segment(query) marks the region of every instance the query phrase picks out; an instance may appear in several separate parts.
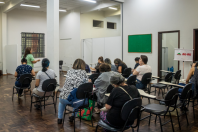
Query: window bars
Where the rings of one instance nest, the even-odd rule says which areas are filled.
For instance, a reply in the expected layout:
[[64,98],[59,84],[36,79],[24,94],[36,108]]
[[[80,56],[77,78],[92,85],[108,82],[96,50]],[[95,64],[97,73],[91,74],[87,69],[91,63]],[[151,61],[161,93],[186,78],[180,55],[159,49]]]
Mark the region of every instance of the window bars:
[[33,56],[35,57],[33,58],[41,58],[45,57],[45,34],[43,33],[32,33],[22,32],[21,35],[21,41],[22,45],[21,46],[22,56],[24,55],[25,51],[25,50],[27,47],[31,47]]

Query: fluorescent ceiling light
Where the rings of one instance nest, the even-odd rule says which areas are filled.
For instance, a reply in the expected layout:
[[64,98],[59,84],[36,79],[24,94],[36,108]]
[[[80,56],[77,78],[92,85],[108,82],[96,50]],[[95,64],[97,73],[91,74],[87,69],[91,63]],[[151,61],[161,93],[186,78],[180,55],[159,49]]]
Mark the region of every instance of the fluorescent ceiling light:
[[30,5],[24,4],[19,5],[22,6],[29,7],[40,8],[40,6]]
[[109,7],[109,9],[115,10],[119,10],[117,8],[113,7]]
[[59,12],[68,12],[64,9],[59,9]]
[[96,1],[92,0],[85,0],[83,1],[93,2],[91,3],[96,3]]
[[0,2],[0,4],[5,4],[5,2]]

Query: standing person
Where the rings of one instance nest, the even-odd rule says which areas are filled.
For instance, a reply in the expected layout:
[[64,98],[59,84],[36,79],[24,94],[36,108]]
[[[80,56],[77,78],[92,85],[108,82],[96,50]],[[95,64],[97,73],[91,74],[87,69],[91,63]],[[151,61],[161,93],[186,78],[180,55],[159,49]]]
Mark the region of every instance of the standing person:
[[[21,63],[23,65],[18,66],[15,72],[15,77],[17,77],[15,84],[16,87],[21,87],[21,85],[19,81],[21,75],[26,74],[30,74],[31,72],[32,76],[35,76],[35,73],[31,66],[27,65],[27,60],[24,58],[22,58]],[[23,89],[18,90],[17,88],[17,92],[19,95],[20,98],[22,95]]]
[[137,81],[136,86],[138,89],[142,89],[146,87],[141,83],[142,78],[145,73],[151,73],[152,71],[151,67],[148,65],[147,66],[148,58],[148,57],[144,55],[141,55],[139,61],[140,66],[139,66],[134,70],[133,75],[137,75]]
[[27,65],[29,65],[33,68],[34,68],[34,64],[40,61],[40,59],[36,60],[34,58],[32,54],[32,50],[31,47],[27,47],[25,51],[25,53],[23,57],[24,58],[27,60]]
[[[35,85],[36,87],[38,87],[33,89],[33,93],[39,96],[44,96],[44,92],[45,93],[42,89],[43,82],[46,80],[51,79],[55,79],[56,75],[54,71],[51,69],[49,69],[49,67],[50,61],[46,58],[42,60],[42,71],[40,71],[37,73]],[[39,109],[41,108],[40,103],[39,105],[39,101],[38,104],[35,105],[36,108]],[[52,94],[52,92],[46,92],[46,96],[48,96]],[[35,96],[35,100],[38,100],[37,96],[36,98]]]
[[118,67],[118,72],[123,74],[124,71],[127,67],[127,65],[122,61],[118,58],[114,60],[114,64]]
[[[64,111],[66,106],[69,105],[70,105],[74,102],[68,100],[68,96],[69,97],[71,92],[76,88],[77,88],[82,84],[88,82],[88,77],[85,70],[85,62],[81,59],[76,59],[73,65],[73,69],[69,70],[68,71],[66,75],[66,80],[63,87],[63,91],[60,94],[58,112],[58,124],[62,124],[63,114]],[[80,106],[83,105],[83,101],[79,101],[81,102],[76,103],[74,110]],[[70,122],[74,122],[73,121],[76,116],[77,112],[75,114],[70,117],[69,118]]]
[[99,73],[99,66],[103,63],[104,63],[103,57],[101,55],[98,59],[98,62],[95,68],[90,67],[90,68],[92,71],[96,71],[96,73]]
[[111,64],[111,60],[108,58],[106,58],[104,62],[110,66],[111,70],[112,71],[117,72],[117,70],[116,66]]

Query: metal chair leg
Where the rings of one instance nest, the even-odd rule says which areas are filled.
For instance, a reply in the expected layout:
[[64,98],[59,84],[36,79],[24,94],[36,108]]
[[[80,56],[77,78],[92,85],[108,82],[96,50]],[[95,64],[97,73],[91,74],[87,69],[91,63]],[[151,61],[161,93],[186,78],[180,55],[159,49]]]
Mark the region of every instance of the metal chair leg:
[[95,132],[97,132],[98,126],[97,124]]
[[44,110],[45,108],[45,95],[44,97]]
[[40,97],[39,99],[40,105],[41,115],[42,117],[42,107]]
[[194,107],[194,102],[195,100],[193,98],[193,115],[195,120],[195,116]]
[[14,88],[13,86],[13,92],[12,97],[12,101],[13,103],[14,92]]
[[179,127],[180,131],[181,129],[181,127],[179,119],[178,110],[176,109],[177,116]]
[[155,121],[155,125],[157,120],[157,116],[156,114]]
[[189,124],[187,114],[185,109],[186,120],[187,122],[187,127]]
[[[74,117],[74,132],[75,132],[75,116]],[[74,114],[75,115],[75,111]]]
[[53,102],[55,111],[56,114],[56,102],[54,100],[54,96],[51,98],[53,98]]
[[81,108],[80,110],[80,123],[81,121]]
[[30,112],[32,111],[32,100],[33,96],[31,96],[31,101]]
[[171,112],[169,112],[169,114],[171,122],[173,132],[174,132],[174,128],[172,120]]
[[161,119],[160,115],[159,114],[159,118],[160,124],[161,132],[163,132]]
[[63,126],[64,126],[64,122],[65,118],[66,108],[64,112],[63,122]]
[[148,125],[150,126],[151,114],[150,112],[149,120],[149,124]]

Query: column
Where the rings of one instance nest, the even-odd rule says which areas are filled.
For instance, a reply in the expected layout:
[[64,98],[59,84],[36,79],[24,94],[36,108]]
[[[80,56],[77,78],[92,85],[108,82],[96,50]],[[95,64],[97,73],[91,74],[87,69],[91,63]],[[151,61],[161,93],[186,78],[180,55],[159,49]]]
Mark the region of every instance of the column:
[[50,69],[53,69],[55,72],[57,76],[57,81],[59,84],[59,0],[47,0],[47,32],[46,37],[47,35],[46,48],[46,56],[50,61]]
[[2,13],[2,49],[1,47],[2,51],[2,61],[3,65],[2,63],[3,67],[3,71],[2,69],[3,74],[7,74],[6,65],[6,48],[5,50],[7,43],[7,14],[6,13]]

